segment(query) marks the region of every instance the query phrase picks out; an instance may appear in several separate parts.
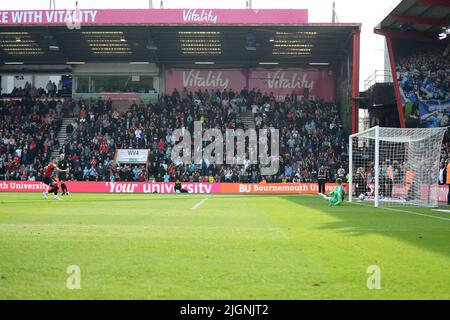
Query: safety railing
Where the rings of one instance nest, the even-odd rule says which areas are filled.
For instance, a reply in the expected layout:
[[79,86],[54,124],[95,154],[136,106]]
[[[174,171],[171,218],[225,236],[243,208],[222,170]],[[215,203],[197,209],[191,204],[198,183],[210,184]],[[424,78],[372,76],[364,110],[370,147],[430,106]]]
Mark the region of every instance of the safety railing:
[[368,90],[372,86],[377,83],[391,83],[393,82],[393,78],[391,70],[376,70],[373,74],[368,77],[364,82],[364,91]]

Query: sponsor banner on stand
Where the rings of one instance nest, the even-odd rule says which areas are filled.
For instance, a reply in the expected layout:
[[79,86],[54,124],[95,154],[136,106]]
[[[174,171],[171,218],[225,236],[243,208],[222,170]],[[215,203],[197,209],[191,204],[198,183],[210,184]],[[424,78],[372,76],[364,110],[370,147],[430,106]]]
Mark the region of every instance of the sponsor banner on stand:
[[[90,182],[68,181],[66,184],[70,192],[79,193],[174,193],[174,183],[152,182]],[[31,181],[0,181],[0,192],[42,192],[48,188],[43,182]],[[182,183],[182,188],[191,193],[205,194],[214,193],[220,193],[220,183]]]
[[[174,183],[152,182],[123,182],[118,181],[114,182],[66,182],[68,188],[71,192],[114,193],[174,193]],[[182,188],[191,193],[205,194],[220,193],[220,184],[212,183],[182,183]]]
[[439,202],[443,202],[447,203],[448,195],[449,186],[447,185],[439,185],[438,192],[438,200]]
[[433,99],[428,100],[418,99],[414,94],[410,93],[408,94],[403,94],[401,99],[405,114],[405,120],[409,120],[408,118],[414,113],[415,113],[413,104],[416,103],[418,108],[418,116],[420,117],[419,121],[415,122],[417,127],[433,128],[444,127],[449,125],[449,120],[443,117],[450,114],[450,99],[445,99],[441,100]]
[[254,89],[268,94],[273,93],[277,100],[284,100],[285,96],[293,93],[299,96],[318,97],[327,101],[335,101],[334,75],[327,70],[311,69],[297,69],[167,69],[165,74],[166,88],[166,93],[171,94],[175,88],[180,92],[185,88],[189,91],[194,92],[199,90],[206,91],[230,89],[237,90],[246,87],[250,90]]
[[327,70],[311,69],[298,69],[253,69],[249,71],[249,89],[255,88],[268,93],[273,92],[278,100],[284,100],[285,96],[289,95],[293,92],[300,96],[317,97],[329,101],[335,101],[334,75]]
[[208,90],[210,93],[213,89],[215,92],[218,88],[221,92],[225,89],[241,90],[239,89],[246,87],[246,78],[245,71],[240,69],[167,69],[165,74],[166,88],[166,92],[170,94],[176,89],[180,92],[186,87],[188,91],[194,92],[199,90],[203,91]]
[[42,192],[46,190],[47,186],[41,181],[0,181],[0,192]]
[[[427,185],[420,185],[420,199],[424,200],[431,196],[435,196],[437,192],[438,200],[440,202],[446,202],[447,198],[448,186],[446,185],[436,185],[431,188]],[[408,192],[410,189],[410,185],[392,184],[392,197],[397,198],[408,198]],[[373,194],[374,188],[374,184],[367,184]],[[385,193],[387,190],[387,186],[384,187]]]
[[421,121],[422,126],[430,128],[443,127],[450,125],[448,119],[443,119],[443,115],[449,115],[450,109],[450,99],[446,99],[444,100],[419,100],[419,113],[421,118],[426,119]]
[[[263,183],[259,184],[229,183],[193,183],[187,182],[182,184],[182,188],[191,193],[209,194],[216,193],[241,194],[314,194],[318,192],[318,188],[316,183]],[[76,193],[174,193],[174,183],[154,182],[77,182],[70,181],[65,183],[70,191]],[[43,182],[31,181],[2,181],[0,184],[0,192],[41,192],[45,191],[47,187]],[[333,191],[334,183],[326,184],[327,192]]]
[[[221,193],[240,194],[318,194],[318,183],[261,183],[257,184],[247,183],[221,183]],[[334,189],[335,185],[334,183],[327,183],[325,189],[326,187],[326,192],[330,192]]]
[[256,25],[260,24],[265,25],[308,24],[308,11],[305,9],[260,9],[256,10],[240,9],[67,9],[55,9],[53,10],[22,10],[0,11],[0,26],[18,26],[39,25],[44,26],[65,25],[74,21],[78,22],[82,25],[119,25],[123,24],[130,25],[190,25],[194,24],[209,25]]

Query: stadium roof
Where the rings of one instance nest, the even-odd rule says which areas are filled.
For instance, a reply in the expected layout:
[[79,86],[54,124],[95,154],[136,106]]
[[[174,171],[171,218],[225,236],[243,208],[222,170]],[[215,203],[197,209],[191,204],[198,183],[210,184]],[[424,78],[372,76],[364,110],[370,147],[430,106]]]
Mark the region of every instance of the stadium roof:
[[377,33],[396,38],[414,38],[418,40],[426,40],[430,41],[438,40],[438,34],[442,32],[442,28],[450,26],[450,0],[403,0],[389,13],[375,29],[376,34]]
[[[43,21],[50,11],[30,13],[28,20],[12,23],[14,14],[11,10],[4,15],[3,24],[0,18],[0,60],[6,63],[49,64],[96,62],[140,62],[163,63],[169,65],[183,65],[197,63],[216,63],[224,66],[249,65],[261,63],[277,63],[289,65],[295,65],[314,62],[319,63],[334,63],[351,53],[352,35],[355,29],[359,32],[360,24],[308,24],[306,10],[216,10],[200,10],[196,13],[199,20],[186,18],[186,10],[162,9],[146,9],[144,10],[96,10],[98,21],[89,21],[90,16],[86,12],[86,22],[81,24],[81,28],[68,28],[67,21]],[[102,11],[114,12],[109,16],[101,15]],[[42,20],[32,19],[36,16]],[[179,14],[180,20],[174,14]]]

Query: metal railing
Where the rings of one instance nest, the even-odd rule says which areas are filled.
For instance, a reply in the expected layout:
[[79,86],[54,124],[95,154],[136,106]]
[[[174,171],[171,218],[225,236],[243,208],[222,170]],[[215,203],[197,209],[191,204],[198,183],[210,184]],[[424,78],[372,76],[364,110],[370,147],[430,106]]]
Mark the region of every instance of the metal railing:
[[375,72],[364,81],[364,91],[365,91],[377,83],[391,83],[393,82],[393,78],[391,70],[376,70]]

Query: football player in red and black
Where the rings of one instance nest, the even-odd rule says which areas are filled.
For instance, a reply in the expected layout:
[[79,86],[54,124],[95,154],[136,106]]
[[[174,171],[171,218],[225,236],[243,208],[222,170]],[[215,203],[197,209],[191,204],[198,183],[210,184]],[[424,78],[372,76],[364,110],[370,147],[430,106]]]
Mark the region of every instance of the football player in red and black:
[[43,193],[44,196],[47,200],[49,192],[50,193],[54,193],[54,200],[60,200],[58,196],[58,187],[57,183],[53,177],[53,174],[55,170],[58,172],[65,172],[65,173],[69,172],[69,169],[63,170],[57,167],[56,163],[59,159],[55,158],[45,167],[44,172],[44,183],[48,186],[48,190]]

